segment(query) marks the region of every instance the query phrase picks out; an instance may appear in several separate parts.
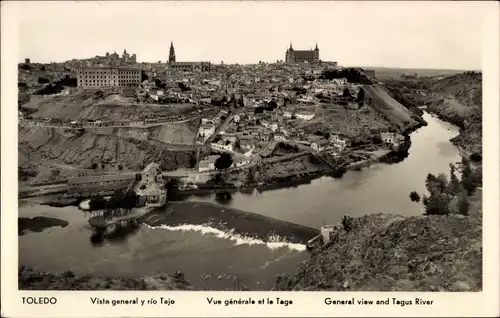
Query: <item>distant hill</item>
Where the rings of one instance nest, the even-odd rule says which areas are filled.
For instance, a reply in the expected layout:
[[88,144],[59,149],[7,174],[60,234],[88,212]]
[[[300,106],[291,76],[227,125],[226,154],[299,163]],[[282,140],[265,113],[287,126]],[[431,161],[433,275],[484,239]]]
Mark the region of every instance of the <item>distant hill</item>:
[[446,76],[453,75],[465,72],[466,70],[460,70],[438,69],[422,69],[414,68],[416,69],[408,68],[396,68],[374,67],[362,67],[365,69],[374,70],[376,74],[376,78],[379,80],[390,79],[400,79],[401,74],[417,74],[418,77],[423,77]]

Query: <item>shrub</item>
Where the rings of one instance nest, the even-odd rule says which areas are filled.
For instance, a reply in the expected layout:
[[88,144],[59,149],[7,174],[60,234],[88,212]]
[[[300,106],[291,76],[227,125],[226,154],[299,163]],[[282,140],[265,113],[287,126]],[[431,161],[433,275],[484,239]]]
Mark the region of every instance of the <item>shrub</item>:
[[415,191],[412,191],[410,194],[410,199],[414,202],[419,202],[421,198],[420,199],[420,195]]
[[354,219],[352,217],[348,216],[344,216],[342,220],[342,224],[345,231],[349,232],[353,227],[353,223]]

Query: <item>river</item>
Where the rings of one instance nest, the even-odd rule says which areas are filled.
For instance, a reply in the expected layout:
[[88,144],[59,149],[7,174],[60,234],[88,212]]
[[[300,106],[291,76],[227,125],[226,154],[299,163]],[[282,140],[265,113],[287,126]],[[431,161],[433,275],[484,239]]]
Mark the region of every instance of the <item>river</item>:
[[[33,267],[38,270],[61,272],[69,269],[78,274],[88,274],[106,276],[137,276],[150,275],[160,272],[172,273],[181,270],[192,284],[199,289],[234,289],[236,285],[246,286],[252,290],[264,290],[272,288],[277,274],[293,272],[298,264],[309,257],[304,248],[260,244],[253,240],[230,240],[209,228],[186,226],[173,229],[152,228],[142,225],[137,232],[120,241],[107,241],[100,247],[91,246],[90,234],[84,214],[75,207],[56,208],[28,203],[20,204],[19,215],[32,217],[38,215],[57,217],[71,223],[65,228],[51,228],[39,233],[32,233],[19,237],[19,263]],[[295,187],[247,194],[235,192],[226,206],[258,213],[283,220],[317,228],[324,224],[338,223],[344,215],[359,216],[371,213],[393,213],[409,216],[422,214],[422,207],[409,199],[410,191],[425,192],[424,180],[428,173],[449,172],[449,163],[460,161],[458,149],[448,140],[458,134],[458,128],[424,112],[423,118],[429,123],[410,135],[412,143],[407,159],[396,164],[374,164],[359,171],[349,171],[340,179],[323,177],[306,184]],[[188,200],[216,202],[215,196],[190,197]]]

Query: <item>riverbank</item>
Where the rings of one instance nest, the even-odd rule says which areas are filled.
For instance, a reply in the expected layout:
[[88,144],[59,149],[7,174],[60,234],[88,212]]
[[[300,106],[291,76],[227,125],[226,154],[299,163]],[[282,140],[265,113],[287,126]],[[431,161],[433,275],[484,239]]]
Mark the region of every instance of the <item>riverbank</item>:
[[18,272],[18,288],[21,290],[192,290],[193,288],[180,271],[172,275],[161,274],[139,278],[117,277],[99,277],[87,275],[85,276],[77,276],[71,271],[56,274],[44,272],[38,272],[24,266],[20,266]]
[[170,227],[189,226],[203,226],[213,228],[225,233],[229,236],[233,236],[244,237],[252,239],[259,239],[265,242],[300,244],[304,244],[310,239],[320,233],[318,229],[312,228],[276,219],[262,215],[205,202],[174,202],[168,203],[164,208],[158,209],[146,215],[139,220],[151,227],[159,227],[166,226]]

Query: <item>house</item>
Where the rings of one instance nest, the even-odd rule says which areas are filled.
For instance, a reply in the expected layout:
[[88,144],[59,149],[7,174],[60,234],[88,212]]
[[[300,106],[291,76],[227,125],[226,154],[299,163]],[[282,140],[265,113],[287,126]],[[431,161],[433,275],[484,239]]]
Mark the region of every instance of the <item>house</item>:
[[158,93],[159,89],[155,88],[151,88],[153,89],[150,89],[149,93],[150,97],[156,101],[160,100],[159,99],[159,97]]
[[247,157],[237,156],[233,158],[233,163],[232,168],[240,167],[246,165],[250,163],[250,161]]
[[141,174],[141,180],[140,184],[142,185],[151,186],[155,183],[160,182],[162,182],[162,179],[160,167],[158,164],[153,162],[154,163],[151,163],[146,166]]
[[229,136],[223,136],[222,139],[225,143],[226,142],[234,143],[239,139],[236,136],[228,135]]
[[384,143],[389,144],[390,144],[397,147],[398,146],[405,140],[405,137],[403,135],[395,133],[386,132],[382,132],[381,134],[381,138]]
[[202,124],[213,124],[213,120],[205,118],[202,118],[201,123]]
[[320,232],[321,230],[321,235],[323,244],[327,244],[332,240],[334,232],[336,229],[337,228],[333,225],[324,225],[326,226],[322,226]]
[[211,146],[215,148],[220,150],[233,151],[234,149],[233,144],[229,141],[222,141],[222,140],[220,141],[215,143],[211,143]]
[[156,185],[143,189],[138,190],[137,193],[139,197],[139,201],[142,201],[146,207],[159,207],[163,206],[166,202],[167,192],[165,189],[161,189],[157,183]]
[[314,150],[318,152],[320,152],[326,150],[329,145],[329,144],[328,140],[322,138],[320,139],[315,141],[311,143],[310,147]]
[[262,121],[261,124],[265,127],[273,131],[274,132],[276,132],[278,129],[278,125],[279,124],[268,121]]
[[346,85],[348,82],[346,78],[334,78],[333,80],[332,78],[332,82],[338,85]]
[[233,121],[237,123],[240,122],[240,118],[241,119],[239,115],[238,114],[234,115],[233,120]]
[[200,103],[209,104],[213,101],[212,100],[210,96],[204,96],[200,97],[199,101]]
[[350,141],[347,139],[340,137],[342,136],[336,135],[332,135],[330,139],[330,140],[332,144],[337,150],[341,152],[342,151],[348,146],[350,145]]
[[312,112],[305,111],[301,111],[299,112],[298,112],[294,115],[299,119],[306,120],[310,120],[314,118],[315,116],[316,115]]
[[243,103],[245,107],[249,107],[254,106],[254,105],[256,102],[255,98],[252,96],[245,96],[243,99]]
[[213,156],[210,156],[204,159],[200,160],[199,165],[199,172],[210,171],[215,170],[215,162],[219,156],[215,156],[217,155]]
[[286,137],[285,136],[283,133],[276,133],[274,136],[274,140],[279,142],[282,141],[286,141]]
[[283,117],[288,119],[292,118],[292,112],[290,111],[284,111],[283,113]]
[[199,128],[199,135],[204,137],[208,137],[215,133],[215,126],[212,124],[208,124],[208,123],[206,124],[201,124]]
[[153,162],[147,165],[142,172],[139,184],[137,186],[136,192],[139,197],[140,202],[143,202],[145,206],[152,207],[159,207],[163,206],[166,202],[167,192],[164,188],[162,176],[161,171],[159,164]]

